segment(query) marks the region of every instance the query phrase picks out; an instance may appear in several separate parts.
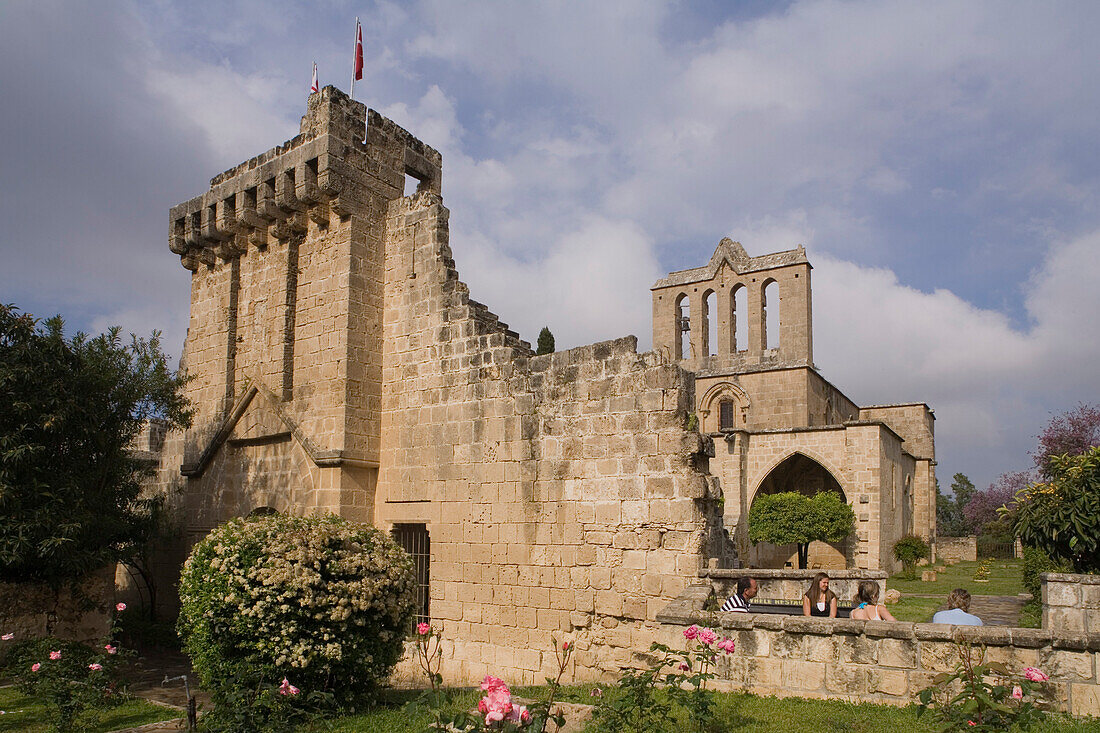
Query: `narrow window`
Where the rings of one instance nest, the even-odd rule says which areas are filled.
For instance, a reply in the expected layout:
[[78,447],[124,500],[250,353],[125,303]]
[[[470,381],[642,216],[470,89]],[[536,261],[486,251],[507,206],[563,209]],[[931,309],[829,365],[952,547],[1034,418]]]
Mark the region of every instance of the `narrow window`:
[[425,524],[395,524],[392,531],[393,538],[412,558],[417,579],[416,600],[416,623],[430,623],[429,588],[430,540],[428,531]]
[[764,322],[764,348],[769,349],[779,348],[780,342],[780,310],[779,287],[777,281],[771,280],[766,283],[762,295],[762,307]]
[[719,430],[724,431],[735,430],[734,417],[734,402],[731,400],[722,400],[719,404]]
[[731,298],[730,328],[731,332],[731,353],[747,350],[748,341],[746,332],[747,324],[747,290],[743,285],[739,285],[734,288]]
[[690,329],[690,309],[689,300],[687,294],[681,294],[677,300],[675,308],[676,314],[675,324],[676,330],[675,338],[676,350],[676,359],[686,359],[691,358]]
[[704,297],[703,324],[703,333],[705,341],[703,351],[704,356],[710,357],[715,355],[717,346],[718,336],[718,314],[716,306],[717,300],[717,294],[713,291],[708,291]]

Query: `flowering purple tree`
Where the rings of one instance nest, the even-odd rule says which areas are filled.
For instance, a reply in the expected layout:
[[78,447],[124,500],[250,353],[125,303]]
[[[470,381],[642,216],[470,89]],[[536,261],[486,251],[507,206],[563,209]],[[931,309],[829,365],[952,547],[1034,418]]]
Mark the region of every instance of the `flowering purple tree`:
[[981,534],[984,528],[999,518],[998,510],[1000,507],[1013,504],[1016,493],[1028,486],[1032,479],[1030,472],[1009,472],[1003,474],[984,491],[974,493],[963,509],[968,529],[975,534]]
[[1089,448],[1100,445],[1100,406],[1081,403],[1075,408],[1051,419],[1039,436],[1039,442],[1036,452],[1032,454],[1036,468],[1044,480],[1051,480],[1050,464],[1050,457],[1067,454],[1073,456],[1084,454]]

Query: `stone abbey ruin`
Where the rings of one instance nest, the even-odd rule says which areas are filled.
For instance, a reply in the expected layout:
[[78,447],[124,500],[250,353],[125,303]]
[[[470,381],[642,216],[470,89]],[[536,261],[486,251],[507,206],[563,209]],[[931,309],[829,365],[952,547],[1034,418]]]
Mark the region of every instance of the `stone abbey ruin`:
[[[441,193],[441,155],[377,113],[328,86],[310,97],[299,136],[213,178],[208,191],[170,210],[170,247],[191,275],[191,316],[182,361],[196,415],[191,431],[149,437],[159,468],[152,488],[164,492],[183,532],[160,556],[161,588],[171,587],[189,547],[217,524],[264,508],[293,513],[330,512],[391,531],[419,562],[422,613],[441,623],[452,642],[445,671],[450,679],[476,679],[490,670],[528,681],[540,680],[550,633],[570,632],[577,641],[576,677],[595,678],[628,662],[632,650],[648,648],[663,610],[683,604],[704,571],[742,565],[779,568],[792,561],[795,547],[751,546],[745,522],[754,496],[775,491],[838,491],[856,512],[856,532],[846,543],[811,547],[810,566],[858,570],[880,577],[895,565],[889,548],[905,532],[934,539],[935,515],[933,417],[926,404],[859,407],[820,375],[812,362],[810,265],[802,248],[751,258],[740,244],[724,239],[704,267],[672,273],[652,287],[654,351],[639,354],[634,336],[541,356],[471,295],[457,275]],[[779,309],[778,346],[769,347],[767,309]],[[403,196],[407,175],[420,181],[415,195]]]

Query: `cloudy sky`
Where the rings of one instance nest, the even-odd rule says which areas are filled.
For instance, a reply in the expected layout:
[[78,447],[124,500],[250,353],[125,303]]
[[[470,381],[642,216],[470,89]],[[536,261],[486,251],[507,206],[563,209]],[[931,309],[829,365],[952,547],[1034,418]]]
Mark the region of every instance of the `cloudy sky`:
[[940,483],[961,470],[983,487],[1004,471],[1023,469],[1043,422],[1081,401],[1098,402],[1100,271],[1100,4],[987,2],[581,2],[573,3],[347,2],[61,2],[6,0],[0,4],[0,299],[40,316],[62,313],[74,329],[163,330],[169,352],[178,357],[187,322],[188,274],[167,248],[167,208],[204,191],[211,176],[296,134],[315,60],[323,83],[348,88],[355,15],[363,19],[367,69],[355,95],[441,151],[454,257],[472,293],[530,340],[548,323],[562,348],[632,333],[650,347],[650,285],[666,272],[704,264],[722,236],[737,239],[753,256],[805,244],[814,267],[815,360],[821,372],[860,404],[925,400],[936,410]]

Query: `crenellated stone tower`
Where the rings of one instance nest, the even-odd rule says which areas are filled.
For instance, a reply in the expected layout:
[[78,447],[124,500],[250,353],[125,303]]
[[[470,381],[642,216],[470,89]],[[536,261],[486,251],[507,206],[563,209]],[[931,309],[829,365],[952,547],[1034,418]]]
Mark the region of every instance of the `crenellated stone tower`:
[[[633,336],[536,358],[528,344],[468,293],[451,253],[447,210],[440,195],[441,156],[392,122],[330,87],[311,95],[299,136],[214,178],[206,193],[170,210],[170,247],[191,274],[191,319],[182,360],[197,415],[193,429],[165,437],[156,480],[183,532],[159,557],[163,589],[168,590],[189,547],[219,522],[259,510],[304,513],[333,512],[389,530],[417,560],[420,614],[445,627],[450,644],[443,671],[450,680],[477,680],[490,671],[524,682],[540,681],[553,665],[549,634],[568,632],[577,640],[577,678],[599,678],[630,662],[634,642],[712,559],[729,549],[721,526],[719,486],[707,468],[713,443],[687,427],[695,396],[693,374],[654,353],[638,354]],[[415,195],[403,196],[409,177],[419,181]]]

